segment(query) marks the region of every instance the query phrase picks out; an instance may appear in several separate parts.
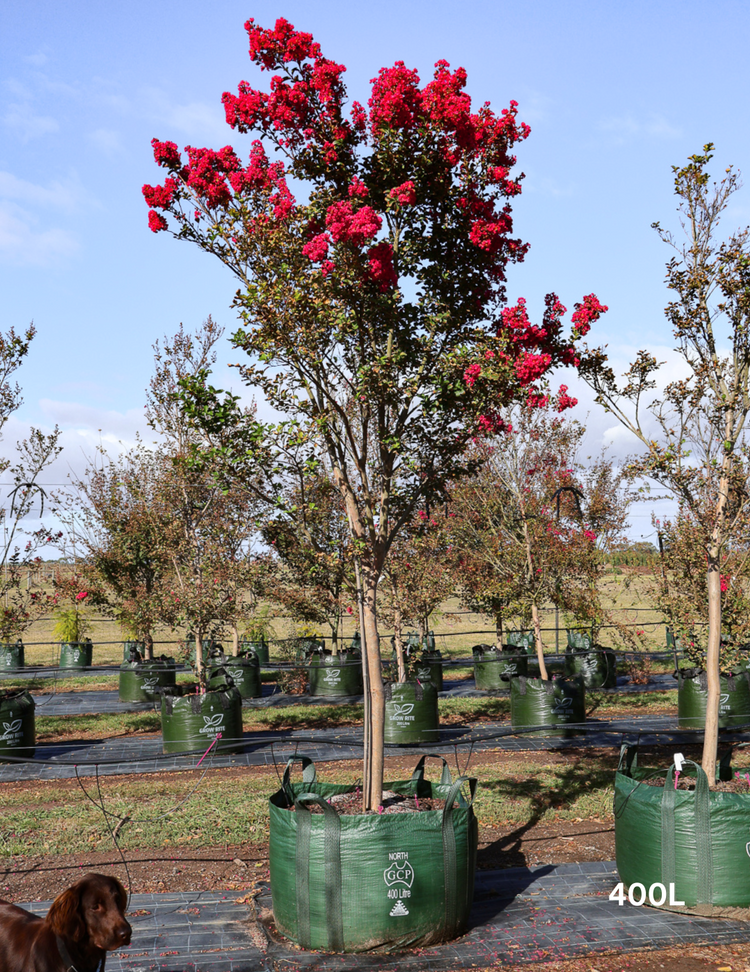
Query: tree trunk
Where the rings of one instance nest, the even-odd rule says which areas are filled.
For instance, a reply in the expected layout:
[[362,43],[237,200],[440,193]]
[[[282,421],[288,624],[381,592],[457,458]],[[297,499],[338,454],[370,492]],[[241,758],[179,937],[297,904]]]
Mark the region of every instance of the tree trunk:
[[715,784],[715,773],[718,743],[720,689],[720,662],[719,658],[721,631],[721,597],[720,556],[717,549],[710,552],[708,559],[707,585],[708,593],[708,616],[709,620],[706,662],[707,682],[707,701],[702,762],[702,767],[707,776],[711,789]]
[[339,619],[337,615],[335,622],[330,622],[331,634],[331,652],[333,656],[339,656],[339,650],[338,633],[339,629]]
[[382,803],[384,760],[384,724],[385,702],[377,624],[377,588],[379,577],[366,569],[363,578],[365,641],[369,678],[370,745],[371,756],[365,768],[363,791],[363,806],[366,811],[376,810]]
[[205,673],[203,655],[203,644],[202,633],[198,630],[196,630],[195,637],[196,659],[196,672],[198,679],[200,689],[203,689],[205,684]]
[[231,625],[232,639],[232,657],[239,657],[239,633],[236,624]]
[[498,612],[495,617],[496,633],[496,637],[497,641],[496,644],[498,649],[502,648],[503,638],[503,621],[502,612]]
[[398,679],[399,683],[406,682],[406,668],[404,654],[402,635],[402,615],[399,605],[394,605],[394,645],[396,653]]
[[540,676],[545,682],[548,678],[548,674],[544,658],[544,647],[541,632],[541,627],[538,608],[536,604],[532,604],[531,608],[533,629],[534,631],[536,652],[540,670]]
[[151,634],[147,633],[144,638],[144,651],[146,660],[153,660],[154,655],[153,644],[153,638]]

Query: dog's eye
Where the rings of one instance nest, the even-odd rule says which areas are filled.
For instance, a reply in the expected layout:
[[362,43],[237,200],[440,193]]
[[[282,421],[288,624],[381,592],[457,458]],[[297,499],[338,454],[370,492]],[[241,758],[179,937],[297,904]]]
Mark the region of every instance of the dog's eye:
[[94,911],[99,911],[103,910],[105,906],[104,905],[101,901],[95,903],[91,906],[91,910]]

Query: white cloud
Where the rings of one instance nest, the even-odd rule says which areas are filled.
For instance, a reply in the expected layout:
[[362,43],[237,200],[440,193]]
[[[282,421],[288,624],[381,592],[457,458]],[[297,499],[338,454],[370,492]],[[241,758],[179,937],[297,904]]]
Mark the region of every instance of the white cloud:
[[616,144],[622,144],[644,136],[673,139],[680,137],[682,133],[681,129],[671,123],[661,115],[656,113],[650,113],[645,116],[635,116],[630,114],[621,116],[612,116],[602,119],[599,124],[599,130],[613,137]]
[[47,134],[59,131],[60,126],[56,119],[48,116],[35,114],[28,103],[16,103],[9,106],[3,117],[4,124],[16,132],[24,143]]
[[219,141],[223,144],[231,143],[232,130],[227,126],[223,107],[218,99],[209,103],[198,101],[181,104],[173,102],[163,90],[155,88],[145,88],[139,93],[145,109],[157,122],[162,123],[167,127],[186,133],[195,144],[202,140],[211,145]]
[[17,266],[27,265],[38,266],[47,266],[74,255],[81,248],[75,236],[66,230],[58,228],[41,229],[37,227],[38,220],[32,215],[11,203],[0,200],[0,261]]
[[51,426],[57,424],[69,434],[75,435],[81,443],[90,443],[94,449],[100,442],[111,444],[123,443],[126,449],[135,443],[137,433],[147,436],[149,432],[144,416],[143,409],[130,409],[124,413],[113,410],[105,410],[72,401],[63,401],[48,399],[41,399],[38,405]]
[[120,135],[118,132],[108,129],[101,128],[89,133],[88,137],[89,141],[100,151],[107,156],[112,156],[122,152],[122,144]]
[[78,208],[85,197],[85,193],[80,183],[75,180],[69,180],[65,182],[55,180],[44,186],[29,182],[19,178],[10,172],[0,171],[0,199],[13,200],[23,203],[42,207],[46,209],[52,207],[72,211]]
[[43,66],[47,63],[48,59],[47,55],[42,52],[40,52],[24,57],[23,60],[34,67],[38,68]]

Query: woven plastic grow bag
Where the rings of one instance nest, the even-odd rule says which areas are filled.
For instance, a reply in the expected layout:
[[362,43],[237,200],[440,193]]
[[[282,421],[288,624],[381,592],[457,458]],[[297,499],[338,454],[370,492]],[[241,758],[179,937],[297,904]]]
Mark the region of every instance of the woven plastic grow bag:
[[0,645],[0,669],[9,670],[22,669],[25,663],[24,656],[24,645],[20,639],[13,644],[6,643]]
[[[647,890],[656,884],[674,888],[672,900],[702,913],[717,913],[726,908],[750,908],[750,842],[750,794],[710,791],[706,775],[698,764],[686,760],[683,772],[697,778],[694,791],[674,789],[674,764],[667,770],[649,770],[637,766],[637,747],[623,745],[615,781],[614,803],[616,859],[619,875],[626,888],[638,882]],[[665,778],[664,787],[643,784],[644,777],[659,775]],[[732,776],[731,766],[721,776]],[[669,906],[669,894],[664,905]]]
[[33,758],[35,751],[35,702],[27,690],[12,690],[0,693],[0,762],[9,757]]
[[505,644],[516,648],[520,648],[530,655],[535,653],[535,638],[533,632],[527,631],[509,631],[506,636]]
[[60,646],[60,656],[59,667],[66,669],[80,669],[92,666],[93,645],[91,639],[80,642],[62,642]]
[[179,687],[160,690],[163,745],[163,753],[205,751],[221,732],[221,737],[212,751],[223,752],[237,752],[243,748],[242,711],[242,700],[237,688],[224,685],[213,687],[204,694],[179,695]]
[[440,651],[429,651],[425,649],[419,652],[415,652],[410,659],[413,677],[422,682],[430,681],[438,693],[443,689],[443,665]]
[[536,734],[547,736],[571,736],[581,733],[580,725],[585,721],[585,686],[580,678],[546,680],[520,677],[511,680],[511,722],[513,728],[545,727]]
[[[385,789],[409,796],[445,799],[445,809],[406,813],[340,815],[326,801],[336,794],[351,792],[352,787],[318,782],[312,762],[303,756],[303,782],[289,782],[291,759],[279,790],[270,799],[270,878],[275,923],[280,932],[304,948],[338,952],[388,951],[427,946],[455,938],[466,931],[473,895],[477,842],[477,823],[472,807],[477,780],[461,777],[454,782],[444,759],[440,784],[424,779],[424,756],[419,762],[410,780],[385,783]],[[310,805],[320,806],[323,814],[310,814]]]
[[163,656],[149,660],[138,662],[123,662],[120,667],[119,680],[119,701],[144,702],[158,701],[159,695],[156,690],[160,687],[174,686],[176,682],[176,668],[174,658]]
[[207,663],[207,670],[211,674],[222,668],[232,680],[242,698],[260,698],[262,694],[262,687],[259,658],[253,650],[247,648],[242,650],[238,656],[227,656],[222,653],[212,654]]
[[265,639],[255,641],[249,640],[241,641],[239,647],[241,652],[249,650],[254,651],[257,656],[262,667],[269,665],[269,646]]
[[569,676],[581,676],[587,689],[603,688],[608,689],[615,688],[617,684],[617,662],[614,650],[598,647],[588,650],[583,650],[568,648],[565,655],[565,673]]
[[360,653],[344,649],[336,657],[319,649],[310,655],[308,674],[310,695],[336,697],[361,695],[363,691],[362,662]]
[[438,695],[436,688],[431,682],[405,682],[403,683],[390,683],[385,686],[385,713],[384,740],[386,744],[402,745],[420,743],[436,742],[439,734]]
[[472,655],[474,663],[474,675],[475,685],[478,690],[496,692],[508,692],[508,677],[507,673],[510,665],[508,658],[503,656],[503,652],[495,646],[489,645],[477,645],[472,648]]
[[[702,728],[705,724],[707,700],[707,673],[696,669],[679,669],[674,673],[678,683],[678,725],[682,728]],[[727,728],[750,724],[750,672],[744,671],[731,675],[721,675],[720,683],[719,728]]]

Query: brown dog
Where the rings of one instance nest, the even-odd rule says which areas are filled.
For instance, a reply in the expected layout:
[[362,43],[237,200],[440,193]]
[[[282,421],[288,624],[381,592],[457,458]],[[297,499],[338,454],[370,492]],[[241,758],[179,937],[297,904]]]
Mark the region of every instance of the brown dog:
[[46,917],[42,919],[8,902],[0,901],[0,971],[5,972],[103,972],[107,952],[130,944],[131,927],[125,917],[127,895],[121,883],[115,878],[90,872],[55,899]]

